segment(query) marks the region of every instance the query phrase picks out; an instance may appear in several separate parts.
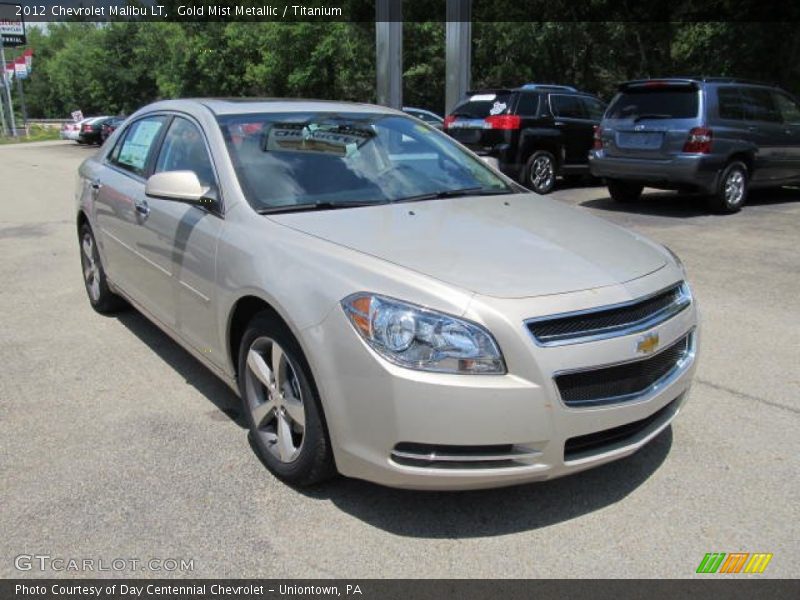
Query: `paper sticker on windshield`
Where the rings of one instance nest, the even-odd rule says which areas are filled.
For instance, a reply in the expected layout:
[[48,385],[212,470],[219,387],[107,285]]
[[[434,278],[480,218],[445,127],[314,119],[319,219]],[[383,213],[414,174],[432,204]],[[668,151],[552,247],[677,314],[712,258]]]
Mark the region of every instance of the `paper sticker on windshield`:
[[486,102],[491,101],[496,99],[496,94],[478,94],[470,97],[468,101],[475,102]]
[[497,115],[503,113],[507,108],[507,104],[499,101],[495,102],[490,110],[490,115]]
[[373,131],[346,125],[309,123],[277,123],[268,130],[266,145],[266,151],[285,151],[319,153],[350,157],[357,153],[358,149],[376,135]]

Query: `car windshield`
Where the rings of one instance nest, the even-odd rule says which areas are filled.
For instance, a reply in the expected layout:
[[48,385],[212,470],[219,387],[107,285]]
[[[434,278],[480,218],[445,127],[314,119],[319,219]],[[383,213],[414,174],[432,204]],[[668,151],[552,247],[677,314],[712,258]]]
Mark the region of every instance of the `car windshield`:
[[502,179],[444,135],[415,119],[404,116],[379,114],[331,113],[287,113],[279,114],[220,116],[219,122],[240,183],[249,202],[257,210],[265,212],[291,211],[302,207],[331,208],[439,198],[451,196],[508,193],[512,191]]
[[678,90],[662,89],[644,89],[646,90],[628,91],[622,92],[613,102],[608,111],[607,117],[612,119],[643,118],[657,118],[661,119],[680,118],[696,118],[698,113],[698,92],[693,89]]

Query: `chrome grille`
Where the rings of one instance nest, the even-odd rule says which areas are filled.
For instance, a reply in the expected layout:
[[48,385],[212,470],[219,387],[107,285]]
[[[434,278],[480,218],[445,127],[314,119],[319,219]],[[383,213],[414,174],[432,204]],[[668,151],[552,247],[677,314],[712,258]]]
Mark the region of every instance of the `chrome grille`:
[[583,407],[629,401],[651,392],[685,365],[692,352],[692,339],[690,333],[683,338],[651,357],[622,364],[555,375],[555,381],[564,404],[571,407]]
[[640,332],[653,327],[671,318],[689,306],[691,302],[691,295],[686,283],[680,283],[656,294],[627,303],[584,311],[528,320],[526,324],[529,330],[540,345],[547,346],[581,342]]

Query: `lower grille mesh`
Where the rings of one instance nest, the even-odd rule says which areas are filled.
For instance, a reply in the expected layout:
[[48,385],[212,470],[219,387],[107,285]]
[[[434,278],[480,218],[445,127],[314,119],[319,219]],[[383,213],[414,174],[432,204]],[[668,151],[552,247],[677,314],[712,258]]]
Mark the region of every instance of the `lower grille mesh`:
[[589,406],[622,401],[643,394],[652,386],[675,370],[690,350],[690,334],[652,357],[634,362],[608,367],[559,375],[554,378],[563,402],[569,406]]
[[655,413],[641,420],[610,429],[568,439],[565,444],[564,453],[565,460],[569,461],[590,455],[600,453],[615,445],[623,444],[634,439],[638,434],[651,428],[655,429],[663,421],[674,415],[679,401],[679,397]]

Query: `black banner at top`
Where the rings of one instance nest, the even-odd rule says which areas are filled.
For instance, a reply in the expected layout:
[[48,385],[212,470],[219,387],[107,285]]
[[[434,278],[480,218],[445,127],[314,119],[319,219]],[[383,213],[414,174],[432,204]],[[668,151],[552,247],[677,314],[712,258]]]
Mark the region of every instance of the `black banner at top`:
[[516,21],[526,22],[571,21],[687,22],[696,21],[783,22],[800,20],[800,3],[781,0],[707,0],[701,4],[695,0],[653,1],[649,3],[638,0],[447,0],[308,0],[304,1],[242,0],[68,0],[53,1],[21,0],[13,15],[31,22],[48,22],[77,20],[91,22],[122,21],[126,20],[195,22],[258,21],[290,22],[313,21],[346,21],[363,22],[375,20],[377,3],[386,2],[402,5],[401,16],[392,18],[407,21],[445,21],[447,2],[470,2],[471,20],[475,22]]

